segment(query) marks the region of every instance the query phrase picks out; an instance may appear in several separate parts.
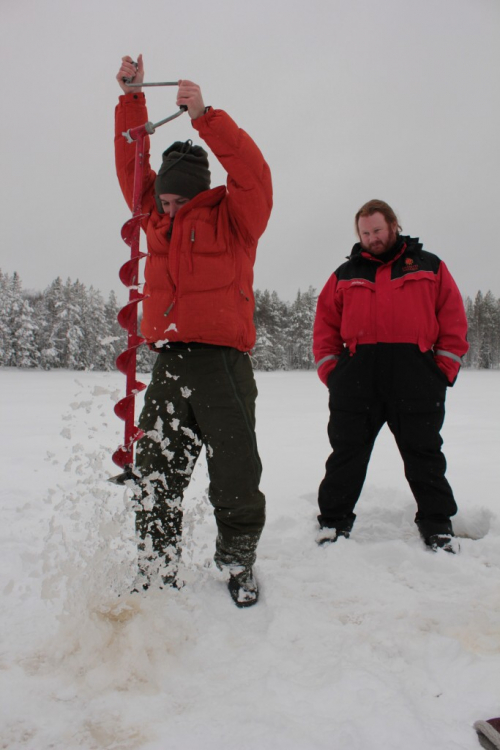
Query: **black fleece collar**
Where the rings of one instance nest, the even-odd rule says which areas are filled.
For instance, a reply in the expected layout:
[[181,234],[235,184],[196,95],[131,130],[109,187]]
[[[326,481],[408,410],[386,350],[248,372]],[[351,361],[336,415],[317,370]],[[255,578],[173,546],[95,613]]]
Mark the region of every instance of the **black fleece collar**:
[[398,253],[402,250],[403,246],[406,245],[406,250],[411,247],[411,252],[419,254],[423,247],[418,238],[412,238],[408,236],[398,235],[396,241],[392,247],[384,253],[380,255],[373,255],[363,248],[359,242],[353,246],[349,259],[361,259],[361,255],[363,252],[367,253],[375,260],[377,260],[383,263],[387,263],[394,259]]

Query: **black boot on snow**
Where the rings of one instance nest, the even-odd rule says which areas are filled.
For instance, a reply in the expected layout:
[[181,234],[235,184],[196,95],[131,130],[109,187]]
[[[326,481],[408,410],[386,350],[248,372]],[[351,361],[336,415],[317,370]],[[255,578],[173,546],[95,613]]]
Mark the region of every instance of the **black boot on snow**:
[[435,552],[441,549],[447,552],[454,554],[459,551],[459,544],[454,534],[451,520],[438,521],[416,518],[415,521],[425,545],[430,549]]
[[237,607],[242,608],[251,606],[257,603],[259,594],[258,589],[258,585],[252,570],[246,568],[237,573],[232,572],[227,585],[230,594]]
[[320,530],[317,532],[316,539],[317,544],[321,546],[330,544],[336,542],[339,537],[349,538],[356,516],[353,513],[352,515],[333,521],[327,521],[320,516],[318,516],[318,521],[320,525]]
[[455,536],[446,534],[434,534],[424,540],[425,544],[433,551],[435,552],[441,549],[452,554],[456,554],[460,549],[458,541]]

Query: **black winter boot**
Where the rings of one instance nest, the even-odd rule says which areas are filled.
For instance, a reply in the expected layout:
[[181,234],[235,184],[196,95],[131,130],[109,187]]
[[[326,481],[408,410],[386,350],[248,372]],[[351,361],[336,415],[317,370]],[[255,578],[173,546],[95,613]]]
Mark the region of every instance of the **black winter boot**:
[[228,584],[228,589],[231,596],[237,607],[242,608],[251,606],[257,603],[259,594],[258,589],[258,584],[251,568],[246,568],[239,572],[231,572]]
[[214,557],[218,569],[229,571],[228,590],[237,607],[249,607],[258,602],[258,586],[252,568],[256,558],[256,549],[260,534],[250,535],[237,535],[225,540],[219,532],[216,542],[216,551]]
[[437,521],[416,518],[416,523],[422,538],[426,546],[434,552],[440,549],[453,554],[459,551],[459,544],[454,534],[451,520]]
[[435,553],[438,549],[442,549],[447,552],[455,554],[459,551],[460,547],[457,538],[452,534],[434,534],[424,540],[426,545]]
[[320,529],[316,536],[316,542],[320,545],[325,545],[336,542],[340,536],[347,538],[349,538],[356,517],[355,513],[350,515],[333,521],[324,519],[321,515],[317,517],[320,525]]

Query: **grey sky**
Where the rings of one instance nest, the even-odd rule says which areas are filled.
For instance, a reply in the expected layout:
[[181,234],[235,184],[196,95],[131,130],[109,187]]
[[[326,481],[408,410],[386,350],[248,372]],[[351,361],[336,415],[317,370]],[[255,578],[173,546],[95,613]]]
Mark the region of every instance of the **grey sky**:
[[[274,177],[275,209],[259,248],[254,285],[276,290],[283,299],[293,299],[297,290],[313,286],[320,289],[354,244],[353,216],[361,204],[374,197],[385,199],[396,209],[405,232],[421,238],[426,249],[443,257],[465,295],[490,289],[500,297],[500,251],[496,231],[500,193],[500,1],[488,0],[220,0],[174,3],[163,0],[0,0],[3,106],[0,121],[0,268],[5,272],[19,271],[25,288],[43,289],[58,275],[125,296],[116,274],[130,252],[120,238],[120,226],[130,217],[116,182],[112,145],[114,108],[119,92],[115,77],[122,54],[144,54],[147,81],[188,78],[200,84],[207,104],[225,109],[258,143],[270,164]],[[197,138],[186,115],[158,130],[152,140],[152,166],[158,166],[162,150],[176,139]],[[176,110],[172,89],[155,89],[147,92],[150,117],[154,122]],[[211,160],[214,185],[224,180],[224,172]]]

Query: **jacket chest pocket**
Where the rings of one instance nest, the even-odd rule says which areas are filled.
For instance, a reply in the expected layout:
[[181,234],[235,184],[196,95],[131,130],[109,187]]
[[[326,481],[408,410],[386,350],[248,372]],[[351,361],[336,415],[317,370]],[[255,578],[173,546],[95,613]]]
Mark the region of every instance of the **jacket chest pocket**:
[[338,302],[342,309],[341,324],[341,337],[347,341],[354,339],[359,340],[373,335],[376,327],[376,298],[374,284],[353,282],[342,282],[337,289]]
[[[396,279],[392,280],[391,285],[392,283],[394,289],[406,290],[419,289],[421,293],[425,288],[434,291],[436,283],[436,277],[433,273],[427,272],[421,272],[417,273],[408,273]],[[417,287],[412,285],[424,285]]]
[[409,274],[402,277],[393,281],[395,309],[395,313],[416,316],[420,319],[428,319],[430,315],[433,319],[436,303],[437,288],[436,276],[432,273]]
[[439,334],[439,326],[436,314],[436,302],[438,291],[438,285],[436,277],[433,273],[422,272],[413,274],[409,273],[402,277],[393,281],[394,286],[393,305],[395,320],[404,320],[404,330],[407,341],[418,343],[422,349],[429,348],[436,340]]
[[227,244],[225,239],[221,233],[217,233],[216,228],[211,223],[198,221],[189,225],[189,237],[190,251],[195,254],[210,255],[216,255],[226,252],[227,248]]
[[214,226],[206,222],[194,222],[187,227],[188,242],[185,236],[183,243],[187,261],[188,273],[184,278],[184,286],[189,291],[208,291],[229,286],[235,281],[235,269],[234,254],[229,250],[223,237],[218,237]]

